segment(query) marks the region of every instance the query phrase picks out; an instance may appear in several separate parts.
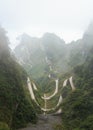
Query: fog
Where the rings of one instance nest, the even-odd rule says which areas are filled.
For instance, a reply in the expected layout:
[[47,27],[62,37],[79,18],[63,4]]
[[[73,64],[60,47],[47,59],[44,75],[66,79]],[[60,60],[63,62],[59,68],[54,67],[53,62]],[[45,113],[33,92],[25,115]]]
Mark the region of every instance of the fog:
[[3,27],[8,31],[8,35],[11,43],[12,43],[12,45],[16,44],[16,37],[17,37],[23,33],[25,32],[31,36],[41,37],[45,32],[55,33],[56,34],[66,41],[67,43],[73,41],[71,40],[76,40],[82,37],[83,34],[90,22],[93,18],[93,1],[91,0],[47,0],[4,0],[0,0],[0,22]]
[[93,130],[93,0],[0,0],[0,130],[54,130],[52,129],[59,130]]
[[6,35],[7,32],[0,26],[0,58],[1,58],[3,54],[8,54],[9,53],[9,49],[8,44],[9,46],[9,40],[7,36]]

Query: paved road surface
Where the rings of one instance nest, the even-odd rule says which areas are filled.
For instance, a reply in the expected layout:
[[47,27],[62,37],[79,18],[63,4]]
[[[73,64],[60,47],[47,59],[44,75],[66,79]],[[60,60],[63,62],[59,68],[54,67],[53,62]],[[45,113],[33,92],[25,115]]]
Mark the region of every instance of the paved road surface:
[[42,99],[50,100],[51,98],[55,96],[58,92],[58,79],[55,80],[56,84],[56,88],[54,92],[51,96],[46,97],[42,97]]
[[69,81],[73,92],[75,89],[75,87],[72,80],[72,75],[69,79]]
[[19,129],[22,130],[54,130],[54,127],[53,129],[54,125],[59,124],[61,124],[61,120],[60,116],[47,115],[46,118],[44,115],[40,115],[39,118],[39,120],[37,124],[36,125],[30,124],[29,124],[27,128]]

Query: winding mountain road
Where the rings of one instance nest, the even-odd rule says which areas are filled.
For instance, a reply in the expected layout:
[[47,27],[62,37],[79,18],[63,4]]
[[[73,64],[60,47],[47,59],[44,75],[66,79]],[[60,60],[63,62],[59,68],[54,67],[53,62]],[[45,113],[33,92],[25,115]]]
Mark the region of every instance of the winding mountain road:
[[[32,87],[33,84],[34,91],[35,89],[37,92],[37,88],[35,84],[33,82],[32,84],[31,86],[31,82],[28,76],[27,81],[28,87],[32,100],[34,100],[37,105],[41,108],[42,111],[44,111],[44,115],[46,111],[47,112],[53,110],[54,110],[58,107],[60,107],[58,106],[62,103],[63,97],[62,99],[62,95],[60,95],[59,100],[56,106],[52,108],[48,109],[47,106],[46,101],[51,99],[53,97],[58,93],[58,81],[60,80],[57,79],[55,80],[56,84],[56,88],[53,94],[52,95],[47,97],[45,93],[44,95],[45,96],[40,98],[44,99],[45,104],[43,109],[42,107],[41,107],[40,106],[36,100]],[[69,81],[73,92],[75,89],[75,87],[72,80],[72,75],[69,79]],[[67,84],[68,79],[66,79],[63,83],[63,89]]]
[[46,98],[45,101],[45,108],[41,108],[41,110],[43,110],[45,112],[49,112],[47,111],[55,110],[58,106],[59,108],[59,106],[62,102],[63,99],[61,95],[60,94],[59,100],[56,106],[52,108],[48,109],[47,110]]
[[60,95],[58,103],[55,108],[56,108],[61,104],[63,99],[62,96],[63,95]]
[[32,82],[34,90],[38,91],[38,90],[35,84],[33,83]]
[[67,84],[68,79],[66,79],[63,83],[63,87],[65,87]]
[[[48,97],[46,97],[46,94],[44,94],[45,105],[44,108],[40,107],[40,106],[36,100],[32,87],[31,82],[28,76],[27,81],[28,87],[32,100],[34,100],[34,101],[41,109],[42,110],[45,112],[49,111],[54,110],[59,106],[62,101],[62,96],[60,96],[58,103],[56,106],[56,107],[48,109],[47,110],[47,106],[46,102],[47,98],[49,99],[50,99],[55,96],[56,93],[58,93],[58,80],[59,79],[55,80],[56,84],[56,88],[55,92],[52,96]],[[33,82],[34,89],[37,90],[37,89],[34,83]]]
[[61,108],[54,113],[56,114],[61,114],[62,113],[62,109]]
[[46,97],[42,97],[42,99],[46,100],[44,99],[49,100],[53,97],[58,93],[58,79],[55,80],[56,84],[56,88],[54,92],[51,96]]
[[69,79],[70,84],[73,92],[74,91],[75,91],[76,88],[75,87],[73,83],[72,77],[72,75]]
[[35,95],[34,95],[32,87],[31,82],[29,78],[29,76],[27,79],[28,89],[30,93],[32,100],[34,100],[34,101],[37,105],[38,106],[40,107],[37,101],[36,100]]
[[35,100],[35,95],[34,95],[31,83],[29,77],[27,79],[28,88],[32,99]]

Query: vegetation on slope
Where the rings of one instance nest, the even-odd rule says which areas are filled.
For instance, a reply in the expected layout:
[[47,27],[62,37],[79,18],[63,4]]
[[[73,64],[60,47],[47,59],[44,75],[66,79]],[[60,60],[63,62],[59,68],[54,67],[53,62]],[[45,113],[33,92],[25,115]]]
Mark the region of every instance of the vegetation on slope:
[[[32,58],[36,60],[35,65],[36,69],[34,71],[34,63],[33,65],[31,69],[32,69],[30,74],[34,74],[34,76],[36,76],[37,83],[43,88],[40,89],[44,91],[42,92],[49,92],[53,90],[54,88],[54,83],[52,78],[49,82],[49,78],[47,76],[52,73],[52,74],[56,73],[57,77],[67,72],[66,76],[59,78],[59,82],[63,83],[64,79],[68,77],[69,77],[68,71],[74,74],[74,79],[76,88],[77,88],[75,92],[70,92],[71,89],[68,84],[67,87],[62,90],[62,93],[64,100],[62,107],[63,112],[62,115],[63,122],[62,125],[63,130],[92,130],[93,128],[92,121],[93,123],[93,100],[92,95],[93,89],[92,84],[93,86],[93,72],[92,74],[93,66],[93,56],[92,58],[93,52],[93,48],[90,52],[90,50],[93,46],[93,24],[91,25],[85,33],[82,39],[76,41],[68,45],[62,44],[62,40],[60,38],[60,45],[62,46],[57,47],[57,42],[59,38],[57,40],[53,40],[56,38],[54,38],[55,36],[52,37],[48,34],[47,38],[45,35],[42,39],[37,39],[38,43],[42,42],[43,47],[43,51],[41,46],[37,47],[38,49],[42,51],[42,57],[40,54],[39,60],[44,62],[40,62],[39,67],[36,63],[37,62],[38,62],[37,58],[35,59],[35,57],[37,50],[37,48],[34,53],[35,55],[33,55],[29,52],[30,59],[27,61],[31,61]],[[24,50],[21,48],[22,49],[21,54],[19,50],[19,54],[18,59],[19,57],[23,58],[20,60],[26,61],[25,57],[20,57],[24,55]],[[54,105],[56,100],[49,104],[49,106]],[[40,73],[43,67],[43,74],[41,75],[39,72],[40,70]],[[20,50],[20,45],[16,48]],[[31,38],[30,37],[29,44],[30,45]],[[38,72],[39,76],[38,78],[37,73]],[[62,84],[58,86],[62,88],[61,87]],[[47,59],[48,61],[50,63],[47,63]],[[50,67],[51,68],[53,69],[51,71]],[[21,45],[23,47],[22,42]],[[28,66],[26,69],[28,70]],[[56,77],[53,78],[56,79]],[[62,80],[60,79],[63,78]],[[33,52],[33,48],[32,51]]]
[[75,79],[75,85],[77,88],[75,92],[71,92],[67,97],[64,102],[62,106],[63,111],[62,116],[62,124],[63,130],[72,130],[70,129],[77,130],[92,130],[93,128],[93,57],[91,57],[92,55],[93,50],[92,48],[91,52],[88,57],[85,64],[81,66],[79,66],[74,69]]
[[29,96],[25,95],[29,92],[26,91],[28,91],[26,87],[27,87],[27,75],[25,71],[24,71],[20,65],[17,64],[15,60],[12,59],[15,58],[11,56],[8,46],[8,40],[5,34],[5,33],[4,29],[0,27],[0,129],[4,130],[8,130],[9,128],[13,128],[13,130],[17,128],[24,127],[28,122],[32,122],[35,123],[37,119],[34,108],[33,104]]

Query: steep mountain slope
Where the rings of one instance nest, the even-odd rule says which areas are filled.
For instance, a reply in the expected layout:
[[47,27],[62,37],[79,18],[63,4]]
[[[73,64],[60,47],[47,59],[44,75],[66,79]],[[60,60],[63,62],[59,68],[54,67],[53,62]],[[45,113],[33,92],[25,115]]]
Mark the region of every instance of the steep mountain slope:
[[72,93],[70,92],[68,92],[68,94],[65,100],[62,105],[62,111],[63,109],[62,118],[62,128],[65,130],[72,130],[70,129],[77,130],[92,130],[93,128],[93,70],[93,57],[91,57],[89,56],[93,55],[93,50],[92,48],[92,53],[89,54],[88,59],[87,59],[85,64],[81,66],[76,67],[74,70],[74,76],[75,86],[77,87],[76,91]]
[[[30,75],[35,79],[39,78],[45,75],[45,74],[49,74],[51,72],[59,73],[61,71],[65,72],[64,71],[65,67],[66,69],[65,56],[65,42],[54,34],[52,34],[46,33],[43,37],[38,39],[39,38],[32,38],[26,34],[21,36],[21,40],[19,45],[15,48],[15,54],[20,63],[21,63]],[[59,58],[63,58],[62,59],[60,62]],[[63,64],[62,66],[60,65]]]
[[93,45],[92,42],[93,38],[92,29],[93,31],[93,26],[91,23],[90,25],[84,34],[82,38],[76,41],[74,41],[69,44],[65,44],[65,42],[57,36],[55,34],[47,33],[41,38],[33,38],[27,35],[28,34],[23,34],[20,38],[20,44],[16,47],[14,51],[16,56],[18,60],[23,66],[33,79],[38,80],[45,76],[45,77],[51,75],[54,77],[56,77],[69,71],[74,67],[78,65],[80,65],[84,63],[90,49]]
[[4,29],[0,27],[0,125],[0,129],[5,129],[13,128],[13,130],[16,128],[24,127],[29,122],[33,122],[35,123],[37,119],[35,112],[34,106],[29,94],[27,87],[27,74],[21,66],[16,62],[14,57],[11,55],[10,50],[8,46],[8,39],[5,34],[5,30]]
[[[50,95],[52,94],[54,89],[55,89],[55,81],[59,81],[59,88],[58,92],[55,97],[48,102],[49,101],[46,102],[47,106],[47,108],[51,108],[55,106],[58,101],[58,98],[61,94],[63,98],[63,104],[58,107],[62,109],[62,124],[61,129],[66,130],[92,130],[93,128],[93,99],[92,95],[93,87],[92,81],[93,83],[93,73],[92,75],[93,64],[93,22],[92,25],[91,23],[81,39],[74,41],[67,45],[66,45],[64,41],[58,37],[56,35],[47,33],[41,38],[40,39],[36,38],[32,38],[26,35],[25,36],[29,38],[29,40],[23,37],[24,38],[21,42],[15,49],[15,53],[17,57],[21,62],[21,63],[27,71],[35,80],[40,90],[41,95],[44,93],[48,93],[45,97]],[[66,87],[62,87],[62,86],[65,80],[69,78],[69,83],[71,80],[72,75],[73,77],[76,89],[75,91],[71,91],[71,87],[67,81],[67,85]],[[27,48],[27,53],[25,53],[25,48]],[[21,48],[23,47],[24,49]],[[28,64],[29,61],[29,66]]]
[[61,129],[66,130],[72,130],[70,129],[77,130],[92,130],[93,128],[93,32],[93,24],[91,25],[90,25],[88,29],[84,35],[83,40],[86,48],[84,48],[84,51],[86,51],[86,59],[84,63],[84,64],[78,66],[74,68],[70,74],[73,74],[74,78],[74,82],[76,87],[76,90],[73,92],[69,91],[65,91],[62,93],[66,94],[65,100],[64,101],[62,105],[62,111],[63,109],[62,118],[62,125]]

